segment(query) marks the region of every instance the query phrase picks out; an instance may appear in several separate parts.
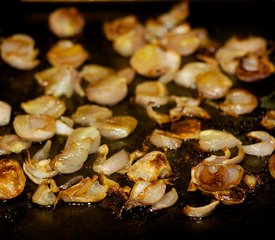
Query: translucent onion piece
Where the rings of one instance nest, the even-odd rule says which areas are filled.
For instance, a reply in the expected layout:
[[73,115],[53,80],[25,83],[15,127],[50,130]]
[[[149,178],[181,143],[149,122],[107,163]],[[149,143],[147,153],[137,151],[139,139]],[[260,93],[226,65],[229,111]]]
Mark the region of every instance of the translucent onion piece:
[[0,126],[4,126],[9,124],[10,121],[12,108],[11,105],[6,102],[2,101],[0,101]]
[[21,153],[22,151],[31,147],[31,142],[23,140],[15,134],[6,134],[0,136],[0,155],[6,155],[12,153]]
[[147,114],[149,117],[160,125],[162,125],[166,123],[170,123],[171,121],[170,117],[169,116],[169,115],[159,112],[158,112],[154,110],[152,105],[150,104],[149,103],[146,107],[146,110]]
[[199,139],[199,144],[202,149],[208,151],[215,151],[224,149],[225,147],[230,148],[232,148],[238,145],[242,144],[240,140],[230,133],[224,131],[218,130],[213,130],[215,129],[211,130],[204,130],[200,132]]
[[52,117],[44,115],[18,115],[14,118],[13,125],[14,129],[17,135],[23,139],[27,141],[34,142],[39,142],[47,140],[51,138],[55,135],[56,131],[55,119]]
[[78,107],[75,112],[71,116],[74,122],[81,125],[85,126],[89,126],[93,124],[97,121],[102,121],[110,117],[112,117],[112,112],[109,108],[92,104],[86,104],[88,105],[83,105]]
[[135,89],[135,103],[144,107],[148,106],[146,105],[159,106],[164,105],[168,103],[168,92],[165,84],[161,83],[162,82],[150,81],[145,81],[143,82],[138,84]]
[[201,130],[201,123],[199,120],[193,119],[186,119],[186,120],[175,122],[171,124],[171,130],[170,130],[173,135],[180,139],[197,139],[199,138],[199,134]]
[[108,67],[95,64],[87,64],[83,66],[80,72],[80,76],[84,78],[87,82],[96,82],[109,76],[115,73],[115,71],[111,68]]
[[273,154],[270,158],[268,162],[268,168],[269,172],[274,179],[275,179],[275,154]]
[[67,117],[61,117],[61,118],[56,120],[56,134],[59,135],[68,136],[72,133],[74,129],[73,128],[73,120]]
[[62,116],[63,114],[66,110],[66,106],[64,101],[54,96],[44,95],[34,99],[23,102],[20,105],[26,113],[34,115],[45,115],[50,116],[56,119]]
[[101,136],[102,136],[110,140],[113,140],[125,138],[129,136],[136,128],[138,123],[136,119],[130,116],[114,116],[101,121],[99,121],[95,122],[94,126],[99,130]]
[[2,200],[11,199],[16,197],[22,193],[25,187],[26,179],[22,168],[19,163],[15,160],[11,159],[1,159],[0,162],[0,199]]
[[39,50],[35,48],[35,43],[34,39],[30,36],[25,34],[15,34],[13,35],[3,39],[0,46],[1,54],[2,59],[8,64],[12,67],[17,69],[24,70],[29,70],[34,68],[41,62],[35,58],[38,56]]
[[55,35],[61,38],[65,38],[72,37],[78,35],[82,32],[85,25],[85,19],[75,7],[62,7],[57,9],[50,13],[48,20],[49,28]]
[[216,206],[221,202],[216,200],[210,203],[203,206],[197,207],[193,207],[187,204],[183,209],[183,213],[187,216],[189,217],[200,218],[206,217],[210,215],[216,208]]
[[71,97],[73,93],[74,89],[74,84],[80,77],[78,71],[71,67],[67,66],[60,66],[58,67],[51,67],[36,73],[34,76],[40,86],[42,86],[45,90],[45,94],[48,95],[52,95],[56,97],[60,97],[60,96],[64,95],[67,97]]
[[33,155],[32,159],[36,160],[40,160],[47,159],[49,157],[50,151],[52,145],[52,141],[51,140],[47,140],[43,147]]
[[155,129],[151,135],[150,138],[150,142],[157,147],[162,148],[174,149],[178,149],[182,144],[182,140],[179,139],[174,137],[173,134],[169,133],[169,132],[158,129]]
[[165,193],[161,199],[153,204],[151,208],[152,211],[160,210],[166,208],[173,206],[177,201],[178,199],[178,194],[175,188],[172,188],[170,191]]
[[125,34],[126,34],[132,30],[135,29],[138,24],[138,19],[133,15],[128,15],[126,16],[117,18],[111,21],[105,21],[103,24],[103,30],[105,35],[108,40],[113,41],[119,37]]
[[175,83],[179,85],[187,88],[196,89],[196,80],[198,75],[202,73],[212,70],[217,68],[213,65],[207,63],[201,62],[191,62],[186,64],[177,72],[177,73],[175,77]]
[[211,192],[216,191],[226,190],[236,186],[241,182],[243,176],[244,170],[240,165],[232,164],[218,164],[212,163],[202,162],[192,168],[191,173],[191,181],[196,184],[199,189]]
[[214,71],[210,71],[203,73],[199,74],[196,79],[196,85],[199,92],[204,98],[211,99],[218,99],[224,97],[228,91],[233,85],[233,83],[231,79],[224,74],[222,72],[213,70]]
[[155,39],[161,38],[165,36],[165,35],[168,31],[168,29],[159,21],[156,19],[150,18],[145,21],[145,36],[148,41],[153,41]]
[[275,110],[267,110],[266,114],[263,117],[260,123],[262,123],[260,124],[266,128],[266,129],[271,130],[275,128]]
[[128,91],[127,80],[126,78],[121,76],[112,75],[108,77],[94,83],[92,82],[87,86],[86,90],[86,94],[89,101],[94,102],[98,104],[105,105],[111,105],[109,106],[115,105],[122,101],[127,95]]
[[147,44],[134,52],[130,59],[130,66],[138,73],[143,76],[148,77],[159,77],[164,74],[168,72],[172,72],[178,70],[181,63],[181,59],[180,55],[172,51],[165,51],[156,45],[152,44]]
[[46,56],[48,61],[54,66],[70,66],[74,68],[76,68],[80,66],[86,61],[89,56],[88,52],[85,50],[81,44],[73,43],[72,41],[68,40],[60,40],[48,51]]
[[247,90],[239,88],[235,88],[228,91],[226,94],[224,102],[220,103],[220,107],[222,111],[223,111],[227,114],[232,116],[237,117],[240,115],[251,113],[258,105],[258,101],[256,97],[251,93]]
[[157,151],[153,151],[146,154],[142,157],[139,159],[132,165],[127,173],[128,178],[132,181],[145,180],[143,181],[151,182],[155,181],[159,178],[164,178],[168,177],[172,174],[172,170],[169,161],[168,161],[166,156],[163,152]]
[[98,151],[98,156],[94,162],[93,165],[93,170],[98,173],[102,173],[107,176],[112,174],[123,168],[127,165],[129,161],[129,157],[127,152],[124,150],[123,149],[117,152],[108,158],[106,158],[106,150],[103,149],[103,152],[101,152],[101,148],[99,148]]
[[58,199],[60,199],[64,201],[65,202],[76,202],[85,203],[94,202],[98,202],[104,199],[107,194],[108,188],[108,186],[104,186],[99,183],[97,179],[99,178],[95,175],[94,174],[93,178],[87,177],[78,183],[70,187],[65,190],[61,190],[58,195]]

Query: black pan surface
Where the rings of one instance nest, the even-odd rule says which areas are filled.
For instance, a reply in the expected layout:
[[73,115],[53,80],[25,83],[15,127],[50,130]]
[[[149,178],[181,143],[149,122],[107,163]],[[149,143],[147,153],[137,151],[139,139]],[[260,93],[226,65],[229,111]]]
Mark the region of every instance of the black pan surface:
[[[134,239],[230,239],[237,237],[249,238],[274,236],[275,230],[275,181],[267,171],[267,157],[258,158],[248,157],[243,164],[246,169],[261,178],[262,184],[248,195],[244,203],[233,206],[219,205],[213,214],[204,219],[191,219],[183,215],[182,208],[190,197],[186,191],[190,177],[190,170],[192,163],[189,159],[200,157],[187,142],[179,152],[168,151],[168,158],[172,159],[171,164],[176,178],[175,185],[179,193],[179,201],[173,207],[153,213],[144,208],[135,209],[119,218],[116,214],[116,207],[112,207],[112,200],[94,204],[58,204],[55,209],[36,206],[31,203],[30,196],[36,186],[29,181],[24,191],[18,198],[4,202],[0,202],[0,239],[9,239]],[[22,112],[19,103],[43,94],[43,92],[34,79],[33,74],[38,71],[50,66],[45,57],[45,53],[58,39],[48,31],[47,20],[48,14],[57,7],[65,5],[74,5],[84,14],[86,21],[85,33],[76,39],[90,52],[90,57],[87,62],[109,66],[117,69],[128,65],[128,59],[120,56],[112,50],[111,43],[106,40],[102,31],[102,21],[129,14],[136,14],[141,21],[158,15],[169,10],[174,1],[127,2],[105,3],[46,3],[48,4],[14,2],[14,6],[1,7],[0,36],[5,37],[18,32],[30,34],[35,39],[40,52],[39,56],[41,63],[36,69],[29,71],[21,71],[13,69],[3,62],[0,62],[0,99],[9,102],[13,107],[13,116]],[[191,12],[188,20],[193,27],[205,27],[212,39],[221,43],[234,34],[246,36],[250,34],[262,36],[270,40],[275,40],[275,29],[272,25],[275,21],[275,2],[254,1],[232,2],[190,1],[190,8]],[[144,111],[140,108],[131,104],[130,97],[133,93],[135,84],[146,79],[138,76],[130,89],[129,97],[123,102],[111,108],[115,114],[129,114],[139,119],[139,126],[134,134],[125,139],[111,142],[106,140],[102,141],[110,145],[110,152],[115,152],[119,149],[124,148],[130,151],[141,147],[143,140],[156,126],[153,122],[149,121]],[[203,128],[213,128],[227,130],[238,135],[252,130],[263,129],[259,124],[259,120],[267,109],[257,108],[254,113],[237,119],[227,117],[210,108],[212,119],[202,123]],[[271,94],[275,86],[274,75],[262,81],[249,84],[235,81],[235,85],[249,89],[259,98]],[[74,96],[68,102],[68,114],[72,113],[77,106],[86,103],[86,99]],[[182,95],[192,96],[196,93],[186,89],[179,89],[172,82],[169,86],[169,91]],[[91,165],[95,156],[91,156],[77,174],[92,175]],[[71,176],[57,176],[57,183],[61,184],[69,180]],[[0,128],[0,134],[11,131],[11,127]],[[12,156],[21,162],[23,156]],[[57,139],[61,147],[65,139]],[[119,175],[114,177],[119,180]]]

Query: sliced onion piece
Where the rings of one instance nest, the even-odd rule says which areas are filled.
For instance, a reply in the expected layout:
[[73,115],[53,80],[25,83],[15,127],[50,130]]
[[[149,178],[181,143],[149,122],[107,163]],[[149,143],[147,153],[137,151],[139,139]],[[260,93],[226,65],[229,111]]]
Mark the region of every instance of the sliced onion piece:
[[74,129],[73,128],[73,120],[69,118],[64,116],[65,117],[61,117],[61,118],[56,120],[56,134],[59,135],[68,136],[72,133]]
[[26,179],[25,175],[21,166],[18,161],[17,161],[13,159],[1,159],[0,164],[0,199],[3,200],[11,199],[16,197],[22,193],[25,187]]
[[80,72],[80,76],[84,78],[87,82],[96,82],[109,76],[114,74],[115,72],[112,68],[96,64],[87,64],[83,66]]
[[210,203],[203,206],[197,207],[193,207],[187,204],[183,209],[183,213],[187,216],[189,217],[200,218],[206,217],[210,215],[216,208],[220,201],[215,200]]
[[95,122],[94,126],[98,129],[101,135],[102,136],[108,139],[113,140],[125,138],[127,137],[136,129],[137,125],[137,120],[134,118],[130,116],[114,116],[101,121],[99,121]]
[[146,107],[146,111],[148,116],[160,125],[162,125],[166,123],[170,123],[171,121],[170,117],[169,116],[169,115],[159,112],[158,112],[154,110],[152,105],[154,105],[148,104]]
[[0,126],[4,126],[9,124],[10,121],[12,108],[11,105],[6,102],[2,101],[0,101]]
[[212,192],[213,196],[222,203],[228,205],[234,205],[238,204],[243,203],[246,198],[246,194],[245,190],[237,187],[233,187],[233,188],[226,190]]
[[273,154],[270,158],[268,162],[268,168],[269,172],[274,179],[275,179],[275,154]]
[[168,192],[166,192],[160,200],[156,202],[151,206],[151,210],[154,211],[159,210],[173,206],[177,201],[178,199],[178,194],[175,188],[173,188]]
[[171,123],[171,133],[178,138],[183,140],[190,139],[197,139],[199,138],[199,134],[201,130],[201,123],[199,120],[193,119],[187,119],[185,120]]
[[1,136],[0,137],[0,155],[7,155],[13,153],[21,153],[22,151],[27,149],[31,147],[31,142],[29,141],[25,141],[15,134],[6,134]]
[[150,138],[150,142],[157,147],[162,148],[174,149],[178,149],[182,144],[182,140],[174,137],[173,134],[169,133],[169,132],[158,129],[155,129],[151,135]]
[[151,151],[143,156],[139,159],[132,165],[127,173],[128,178],[132,181],[145,180],[143,181],[151,182],[155,181],[159,178],[165,178],[169,177],[172,173],[172,170],[169,162],[166,156],[163,152],[157,151]]
[[23,102],[20,105],[26,113],[34,115],[47,115],[52,117],[56,119],[62,116],[66,110],[66,106],[64,101],[54,96],[47,95],[43,95],[34,99]]
[[17,135],[23,139],[27,141],[34,142],[39,142],[47,140],[51,138],[55,135],[56,131],[55,119],[52,117],[44,115],[18,115],[14,118],[13,125],[14,129]]
[[275,128],[275,110],[267,110],[267,111],[263,117],[260,123],[262,123],[260,124],[266,128],[266,129],[271,130]]

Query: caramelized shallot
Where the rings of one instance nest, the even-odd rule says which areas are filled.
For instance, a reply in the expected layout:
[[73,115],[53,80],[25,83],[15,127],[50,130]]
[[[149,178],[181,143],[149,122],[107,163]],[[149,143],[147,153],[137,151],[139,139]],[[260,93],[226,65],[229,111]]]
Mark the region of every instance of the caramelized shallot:
[[0,155],[7,155],[13,153],[21,153],[22,151],[27,149],[31,147],[31,142],[29,141],[25,141],[15,134],[6,134],[0,136]]

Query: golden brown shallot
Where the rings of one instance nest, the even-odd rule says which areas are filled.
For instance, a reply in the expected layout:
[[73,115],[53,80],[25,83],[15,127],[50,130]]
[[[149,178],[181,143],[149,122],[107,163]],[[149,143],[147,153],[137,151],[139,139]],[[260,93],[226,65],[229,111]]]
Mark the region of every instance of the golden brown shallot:
[[55,10],[49,14],[48,21],[49,28],[52,33],[61,38],[66,38],[75,36],[81,34],[85,25],[85,20],[83,16],[78,10],[77,8],[73,7],[60,7]]
[[264,131],[252,131],[248,133],[247,132],[246,136],[253,139],[260,140],[261,140],[261,142],[245,145],[242,146],[246,154],[257,156],[267,156],[272,154],[275,148],[275,139],[273,136],[268,133]]
[[96,64],[87,64],[83,66],[80,72],[80,76],[84,78],[87,82],[96,82],[109,76],[114,74],[115,73],[114,69],[113,69],[109,67],[103,66]]
[[182,140],[174,137],[174,135],[169,132],[158,129],[155,129],[152,133],[150,137],[150,142],[154,145],[159,148],[178,149],[182,144]]
[[3,60],[4,61],[12,67],[17,69],[24,70],[30,70],[36,67],[40,62],[40,61],[36,59],[37,55],[38,55],[39,51],[35,46],[35,42],[33,38],[30,35],[18,33],[10,36],[6,38],[4,38],[0,46],[1,56]]
[[50,180],[45,181],[40,184],[39,185],[34,193],[33,192],[32,198],[32,202],[38,204],[38,205],[47,206],[53,205],[57,202],[57,198],[55,194],[55,193],[59,192],[59,189],[53,179],[48,179]]
[[269,172],[274,179],[275,179],[275,154],[273,154],[268,161],[268,168]]
[[244,183],[248,186],[249,189],[255,189],[258,184],[260,183],[260,181],[259,177],[248,173],[244,175],[243,179]]
[[111,75],[99,81],[95,82],[90,82],[86,89],[86,95],[89,101],[94,102],[101,105],[108,105],[110,106],[115,105],[122,101],[127,95],[128,93],[128,86],[126,77],[115,75]]
[[246,193],[244,189],[237,187],[233,187],[233,188],[225,190],[218,191],[212,192],[209,194],[214,196],[216,200],[218,200],[222,203],[228,205],[233,205],[243,203],[246,198]]
[[203,191],[212,192],[218,191],[227,190],[236,186],[241,182],[243,176],[244,170],[240,165],[234,164],[220,164],[205,162],[204,161],[191,168],[191,184],[195,184],[196,187]]
[[109,151],[108,146],[105,144],[98,148],[97,157],[94,162],[93,165],[93,170],[98,173],[102,173],[105,175],[110,175],[120,170],[126,166],[128,164],[129,160],[129,154],[124,150],[123,149],[115,153],[111,156],[107,158],[108,153]]
[[74,122],[83,126],[89,126],[93,124],[97,121],[103,121],[108,118],[111,117],[112,117],[113,113],[112,112],[109,108],[93,104],[87,104],[85,105],[79,106],[76,110],[71,116]]
[[184,119],[186,120],[174,122],[171,124],[170,131],[173,135],[174,136],[178,138],[183,140],[190,139],[197,139],[199,138],[199,134],[201,130],[201,123],[199,120],[193,119]]
[[46,56],[48,61],[54,66],[72,66],[70,67],[76,68],[80,66],[86,61],[89,56],[89,53],[85,50],[81,44],[75,43],[69,40],[60,40],[48,51]]
[[0,136],[0,155],[7,155],[13,153],[20,153],[24,150],[28,149],[31,145],[31,142],[29,141],[25,141],[15,134],[6,134]]
[[212,70],[217,69],[217,67],[211,64],[202,62],[191,62],[186,64],[177,72],[174,82],[179,85],[187,88],[196,89],[196,80],[198,75],[209,71]]
[[37,81],[39,85],[43,87],[46,95],[52,95],[56,97],[60,97],[60,96],[64,95],[67,97],[71,97],[74,91],[75,84],[74,83],[80,80],[80,76],[77,70],[72,67],[66,66],[60,66],[58,67],[54,67],[48,68],[39,72],[35,73],[34,77]]
[[130,66],[139,74],[146,77],[159,77],[169,72],[174,72],[178,70],[180,66],[181,62],[181,58],[179,54],[173,51],[168,50],[164,50],[156,44],[147,44],[140,48],[131,56],[130,61]]
[[144,29],[145,27],[145,38],[150,42],[155,41],[153,40],[159,39],[163,37],[167,34],[168,30],[161,22],[156,19],[152,18],[150,18],[145,21]]
[[175,188],[170,188],[172,189],[168,192],[166,192],[160,200],[156,202],[151,206],[151,210],[154,211],[159,210],[173,206],[177,201],[178,199],[178,194]]
[[231,89],[226,93],[225,98],[225,100],[219,105],[221,110],[227,114],[234,117],[239,117],[237,116],[242,115],[250,113],[258,106],[258,100],[255,95],[252,94],[252,93],[245,89],[239,88],[233,88],[235,89]]
[[275,128],[275,110],[267,110],[267,111],[263,117],[260,123],[262,123],[260,124],[266,128],[266,129],[271,130]]
[[54,96],[47,95],[43,95],[34,99],[28,100],[24,102],[21,102],[20,106],[26,113],[34,115],[45,115],[50,116],[56,119],[62,116],[66,110],[66,106],[64,101]]
[[98,180],[98,176],[94,175],[93,178],[87,177],[78,183],[64,190],[61,190],[58,195],[58,199],[60,199],[64,201],[65,202],[76,202],[85,203],[94,202],[98,202],[102,200],[106,197],[107,193],[109,187],[105,185],[101,185]]
[[3,200],[11,199],[16,197],[22,193],[25,187],[26,179],[22,168],[18,161],[17,161],[13,159],[1,159],[0,162],[0,199]]
[[95,121],[94,125],[99,131],[101,135],[102,136],[110,140],[122,139],[127,137],[136,129],[138,121],[133,117],[129,116],[115,116],[99,121]]
[[143,181],[151,182],[155,181],[159,178],[165,178],[169,177],[172,173],[172,170],[169,162],[166,156],[163,152],[157,151],[151,151],[140,158],[132,165],[127,173],[128,178],[132,181],[145,180]]
[[160,125],[162,125],[166,123],[170,123],[171,121],[170,117],[167,114],[156,111],[153,108],[153,104],[149,104],[146,106],[146,110],[147,114],[149,117]]
[[197,207],[191,206],[188,204],[184,206],[183,211],[184,214],[189,217],[197,218],[201,218],[209,216],[216,208],[220,201],[216,200],[215,200],[210,203],[203,206],[199,206]]
[[4,101],[1,101],[0,99],[0,126],[4,126],[9,124],[10,121],[12,108],[10,104]]
[[237,146],[242,144],[241,141],[232,134],[228,132],[219,130],[210,129],[208,130],[204,130],[200,132],[199,137],[199,144],[202,149],[206,151],[214,151],[221,150],[227,147],[228,148],[233,148]]
[[51,138],[55,135],[56,131],[56,127],[55,120],[54,118],[46,115],[32,115],[26,114],[24,115],[18,115],[14,118],[13,125],[15,131],[18,136],[23,139],[27,141],[34,142],[39,142],[47,140]]
[[168,96],[168,91],[166,85],[160,82],[156,81],[145,81],[143,82],[138,84],[135,89],[135,103],[144,107],[148,106],[149,104],[153,106],[159,106],[167,104],[169,99]]
[[233,85],[233,81],[227,76],[220,71],[215,70],[211,70],[206,72],[205,72],[198,75],[196,79],[196,83],[197,89],[200,94],[203,98],[212,99],[218,99],[224,97],[228,91]]

